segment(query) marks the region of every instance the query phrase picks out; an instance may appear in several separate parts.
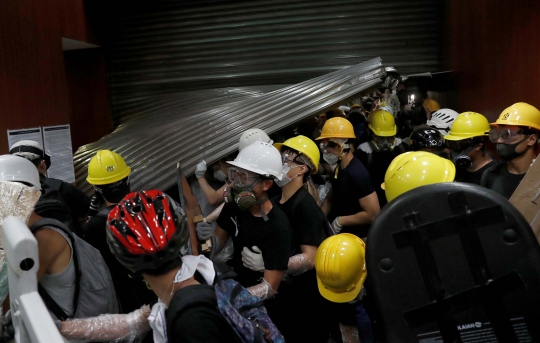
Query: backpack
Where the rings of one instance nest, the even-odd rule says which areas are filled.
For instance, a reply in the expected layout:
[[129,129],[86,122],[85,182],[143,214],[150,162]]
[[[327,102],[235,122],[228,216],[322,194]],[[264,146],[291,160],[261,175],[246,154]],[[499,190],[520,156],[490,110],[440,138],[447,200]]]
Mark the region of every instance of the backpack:
[[483,175],[483,179],[484,183],[485,184],[481,185],[487,188],[490,189],[497,178],[501,170],[504,165],[504,161],[498,161],[498,162],[486,170]]
[[76,232],[70,209],[60,191],[63,181],[51,178],[47,178],[42,185],[42,194],[36,204],[34,210],[37,214],[45,218],[55,219],[61,222],[66,226],[70,228],[72,232]]
[[[103,314],[115,314],[119,312],[119,307],[110,273],[106,264],[98,250],[94,248],[76,235],[72,234],[70,230],[61,222],[54,219],[45,218],[36,222],[30,227],[30,231],[34,234],[38,231],[44,228],[49,227],[57,229],[64,233],[69,239],[73,248],[73,257],[76,275],[76,280],[74,300],[74,314],[71,318],[83,318],[94,317]],[[51,297],[39,283],[38,288],[39,293],[47,307],[58,319],[64,321],[70,318]]]
[[219,311],[224,317],[234,330],[242,342],[251,343],[280,343],[285,342],[284,338],[279,331],[268,315],[262,301],[253,295],[239,283],[231,279],[220,280],[215,286],[215,289]]

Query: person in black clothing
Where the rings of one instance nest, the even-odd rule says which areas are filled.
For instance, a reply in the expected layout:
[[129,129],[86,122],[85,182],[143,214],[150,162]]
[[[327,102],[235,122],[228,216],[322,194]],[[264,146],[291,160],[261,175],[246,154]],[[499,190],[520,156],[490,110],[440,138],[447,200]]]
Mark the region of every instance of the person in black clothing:
[[384,191],[380,186],[384,181],[384,176],[388,167],[394,158],[400,154],[406,151],[401,139],[396,137],[397,130],[394,119],[391,113],[383,110],[377,110],[370,115],[370,121],[368,125],[371,140],[360,144],[354,154],[364,165],[367,169],[369,173],[373,189],[377,192],[380,209],[387,203]]
[[343,232],[355,234],[361,238],[366,237],[370,226],[372,222],[380,210],[377,194],[372,185],[369,173],[363,164],[354,155],[348,140],[355,138],[353,127],[345,118],[333,118],[326,123],[318,140],[322,140],[321,146],[324,150],[323,159],[330,165],[338,163],[331,179],[332,185],[332,190],[321,206],[336,233]]
[[454,163],[456,167],[456,177],[455,181],[471,183],[479,185],[483,174],[486,170],[496,164],[486,152],[486,144],[488,133],[490,129],[488,121],[483,115],[473,112],[465,112],[458,115],[449,132],[445,137],[448,146],[451,150],[451,159]]
[[[228,171],[228,177],[233,183],[231,190],[227,189],[226,203],[217,220],[218,226],[215,231],[203,231],[203,226],[197,226],[197,235],[200,240],[212,239],[214,255],[221,250],[228,238],[232,237],[234,249],[233,257],[228,263],[238,275],[236,280],[253,294],[263,300],[273,298],[278,289],[287,266],[291,250],[291,241],[292,231],[286,216],[280,208],[272,204],[267,195],[267,191],[272,186],[274,178],[281,179],[281,170],[282,166],[280,153],[269,143],[257,141],[242,149],[235,160],[228,162],[232,166]],[[264,257],[264,271],[253,271],[243,265],[241,253],[244,248],[253,249],[254,245],[259,247]]]
[[[307,181],[310,173],[316,173],[318,168],[320,156],[319,149],[315,143],[305,136],[298,136],[274,145],[281,151],[283,162],[283,179],[275,181],[282,189],[282,195],[271,198],[274,205],[280,208],[287,216],[293,230],[293,251],[288,263],[285,280],[276,299],[281,305],[282,312],[274,322],[288,342],[327,342],[330,334],[330,320],[329,303],[318,293],[314,264],[318,246],[328,237],[330,229],[325,216],[315,200],[303,186]],[[242,259],[244,266],[256,271],[264,270],[265,261],[262,256],[260,247],[254,246],[253,251],[245,247],[242,252]],[[300,314],[297,309],[310,308]],[[298,315],[301,315],[303,326],[298,321]]]
[[215,276],[214,268],[212,262],[204,256],[182,256],[182,251],[186,250],[189,243],[189,233],[187,228],[186,217],[180,206],[159,190],[146,191],[130,193],[110,211],[107,221],[107,241],[115,258],[134,275],[142,275],[160,301],[153,306],[152,313],[148,318],[155,340],[173,342],[204,342],[219,343],[239,342],[238,336],[219,311],[215,292],[212,286]]
[[[105,202],[104,208],[97,214],[89,219],[83,227],[83,239],[100,251],[111,273],[122,313],[129,313],[145,305],[154,303],[157,299],[154,293],[149,289],[142,278],[133,275],[115,259],[108,246],[106,236],[107,218],[109,213],[130,191],[129,175],[131,170],[125,163],[121,156],[109,150],[101,150],[92,158],[89,164],[89,172],[87,180],[102,197]],[[114,172],[106,172],[110,169]]]
[[[51,165],[51,157],[45,153],[39,142],[28,140],[22,140],[12,145],[10,149],[10,154],[20,156],[32,162],[38,170],[43,194],[49,189],[53,189],[58,191],[61,197],[62,202],[69,208],[70,214],[69,214],[73,229],[77,232],[80,227],[78,222],[84,220],[90,205],[90,199],[81,191],[69,183],[55,179],[46,177],[47,171]],[[58,218],[54,218],[63,221],[65,221]]]
[[503,162],[500,162],[487,169],[482,176],[481,185],[486,187],[500,194],[509,199],[529,169],[536,155],[536,150],[538,143],[540,127],[540,111],[535,107],[525,103],[516,103],[503,111],[495,123],[490,124],[491,128],[489,135],[490,140],[497,144],[497,151]]

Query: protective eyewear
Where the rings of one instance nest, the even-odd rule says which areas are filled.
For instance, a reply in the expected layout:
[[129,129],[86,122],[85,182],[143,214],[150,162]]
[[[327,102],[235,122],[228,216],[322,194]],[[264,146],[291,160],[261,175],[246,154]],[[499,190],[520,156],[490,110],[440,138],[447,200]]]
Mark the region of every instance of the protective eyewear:
[[445,141],[448,147],[449,148],[453,151],[457,153],[460,153],[466,149],[470,147],[475,146],[474,142],[468,141],[470,140],[454,141],[447,140]]
[[254,185],[260,178],[256,175],[246,171],[237,169],[235,168],[229,168],[228,173],[228,177],[232,182],[236,184],[240,184],[243,186],[248,187]]
[[529,133],[525,131],[520,129],[510,129],[498,128],[494,128],[489,131],[489,137],[492,142],[497,142],[500,140],[504,143],[511,143],[515,141],[520,135],[524,134],[528,134]]

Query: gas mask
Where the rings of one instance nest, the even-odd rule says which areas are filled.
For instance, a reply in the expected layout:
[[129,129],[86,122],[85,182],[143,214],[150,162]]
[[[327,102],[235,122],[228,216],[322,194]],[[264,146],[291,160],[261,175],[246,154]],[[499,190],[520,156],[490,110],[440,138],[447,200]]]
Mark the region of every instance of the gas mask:
[[372,140],[372,144],[374,148],[375,152],[386,151],[393,151],[395,147],[396,138],[394,136],[388,137],[383,137],[377,136]]
[[95,191],[102,195],[104,199],[111,203],[115,204],[120,202],[125,196],[131,192],[130,185],[130,180],[129,176],[119,181],[108,185],[104,185],[94,186]]
[[477,145],[473,145],[465,149],[461,152],[456,152],[455,150],[451,150],[450,155],[452,161],[455,165],[457,168],[466,169],[470,167],[472,163],[471,159],[468,155],[473,149],[477,147]]
[[[230,187],[226,187],[224,191],[224,198],[226,203],[235,203],[241,211],[245,211],[256,205],[261,204],[267,201],[267,196],[257,201],[256,195],[253,191],[254,187],[261,181],[258,176],[254,177],[249,175],[245,172],[239,171],[234,168],[230,168],[228,177],[234,184]],[[269,219],[262,209],[259,210],[265,221]],[[252,181],[248,181],[251,179],[256,179]]]

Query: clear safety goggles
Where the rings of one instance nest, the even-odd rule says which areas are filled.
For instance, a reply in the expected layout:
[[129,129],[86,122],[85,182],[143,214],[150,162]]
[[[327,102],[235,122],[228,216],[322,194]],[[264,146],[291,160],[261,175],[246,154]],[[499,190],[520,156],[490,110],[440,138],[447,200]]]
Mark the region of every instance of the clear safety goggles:
[[489,132],[489,137],[491,141],[495,143],[500,140],[504,143],[511,143],[517,140],[520,135],[531,134],[529,131],[521,129],[496,128],[492,128]]
[[259,176],[253,173],[244,170],[231,167],[232,168],[229,168],[227,176],[233,183],[242,185],[243,186],[248,187],[253,185],[260,180]]

